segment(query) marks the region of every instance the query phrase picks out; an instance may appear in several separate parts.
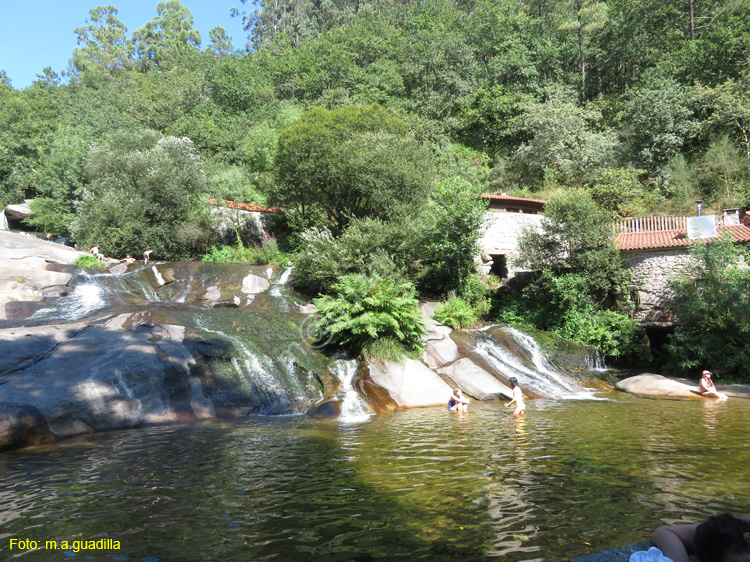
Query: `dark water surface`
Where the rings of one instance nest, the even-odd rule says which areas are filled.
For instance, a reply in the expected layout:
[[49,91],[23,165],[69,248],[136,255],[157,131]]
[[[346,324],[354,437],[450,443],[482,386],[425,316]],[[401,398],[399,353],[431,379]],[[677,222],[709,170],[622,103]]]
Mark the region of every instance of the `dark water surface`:
[[[236,422],[213,422],[99,434],[72,439],[55,445],[0,454],[0,560],[17,560],[242,561],[451,560],[556,561],[648,539],[653,528],[666,522],[699,520],[718,511],[750,513],[749,442],[750,400],[732,399],[726,402],[647,400],[614,393],[599,401],[529,401],[526,418],[514,419],[500,403],[475,404],[467,415],[455,415],[441,408],[404,410],[355,425],[297,417],[259,417]],[[120,541],[120,550],[44,550],[45,540],[96,540],[106,538]],[[8,546],[12,538],[38,540],[42,549],[28,552]]]

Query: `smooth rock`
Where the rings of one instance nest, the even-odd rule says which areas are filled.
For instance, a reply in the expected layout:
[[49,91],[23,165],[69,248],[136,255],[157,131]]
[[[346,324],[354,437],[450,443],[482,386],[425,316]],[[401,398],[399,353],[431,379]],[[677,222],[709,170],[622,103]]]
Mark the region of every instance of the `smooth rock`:
[[412,407],[446,405],[452,393],[452,389],[433,371],[420,362],[406,358],[403,364],[391,363],[373,363],[369,365],[369,372],[372,382],[386,390],[394,401],[401,407]]
[[263,292],[269,289],[270,285],[270,281],[261,277],[252,274],[248,274],[242,281],[242,292],[248,294],[255,294]]
[[446,367],[437,370],[438,373],[451,379],[459,389],[460,387],[464,393],[478,400],[491,400],[498,399],[498,395],[503,395],[509,398],[513,396],[511,388],[501,382],[491,374],[477,366],[470,358],[462,358]]
[[699,393],[697,384],[688,384],[656,374],[647,373],[620,380],[615,387],[626,392],[638,395],[671,398],[696,399],[703,399]]

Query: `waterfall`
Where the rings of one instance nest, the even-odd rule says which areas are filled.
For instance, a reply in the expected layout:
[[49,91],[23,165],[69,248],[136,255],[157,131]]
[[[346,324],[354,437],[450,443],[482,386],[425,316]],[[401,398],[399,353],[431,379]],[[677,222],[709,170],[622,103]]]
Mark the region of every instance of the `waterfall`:
[[281,362],[281,371],[269,357],[262,353],[252,351],[241,338],[229,333],[209,328],[202,318],[196,318],[196,324],[207,332],[212,333],[232,342],[237,355],[230,359],[232,364],[245,392],[263,405],[258,413],[262,415],[269,414],[289,413],[294,410],[294,404],[304,400],[304,392],[294,373],[295,367],[293,358],[286,356]]
[[6,216],[4,206],[3,208],[0,212],[0,230],[9,230],[9,224]]
[[342,398],[341,413],[339,420],[345,422],[359,422],[368,420],[372,414],[364,400],[357,391],[352,386],[352,382],[358,370],[358,361],[354,359],[346,359],[336,358],[331,360],[331,366],[332,372],[341,380]]
[[[281,287],[285,285],[288,281],[294,266],[290,266],[285,269],[276,281],[274,281],[269,292],[270,296],[281,299],[283,298],[281,291]],[[288,312],[292,310],[289,303],[284,300],[281,306],[283,312]]]
[[546,397],[556,399],[593,399],[594,395],[590,390],[583,388],[572,382],[565,376],[553,370],[544,357],[537,343],[531,336],[513,328],[508,327],[503,329],[520,345],[529,353],[534,368],[527,368],[520,358],[488,336],[483,337],[476,346],[476,352],[499,372],[507,376],[515,376],[518,380],[521,387],[526,388]]
[[98,281],[97,276],[83,274],[82,276],[85,282],[76,285],[72,293],[59,299],[52,307],[41,309],[34,313],[31,318],[57,318],[68,322],[76,321],[95,311],[104,308],[107,304],[104,298],[105,289]]

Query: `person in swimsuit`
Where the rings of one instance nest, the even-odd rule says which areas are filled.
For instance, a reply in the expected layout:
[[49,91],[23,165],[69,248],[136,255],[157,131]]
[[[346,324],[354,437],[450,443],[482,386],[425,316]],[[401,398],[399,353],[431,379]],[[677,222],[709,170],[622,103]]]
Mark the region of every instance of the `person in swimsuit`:
[[712,373],[708,370],[704,370],[699,384],[699,391],[701,396],[713,398],[728,399],[727,395],[717,390],[711,378]]
[[675,562],[689,562],[689,554],[694,554],[700,562],[750,562],[750,516],[746,515],[740,518],[735,517],[728,513],[724,513],[710,517],[700,524],[694,525],[680,525],[660,527],[653,532],[652,538],[656,545],[663,555]]
[[513,415],[517,416],[525,413],[525,404],[523,399],[523,395],[521,389],[518,385],[518,381],[515,377],[511,377],[509,380],[512,389],[513,397],[511,401],[505,404],[507,408],[508,407],[515,404]]
[[463,395],[461,389],[455,388],[453,393],[449,400],[448,405],[448,410],[454,412],[467,412],[468,408],[469,399]]
[[148,250],[143,253],[144,263],[144,265],[147,265],[151,255],[153,252],[153,250]]

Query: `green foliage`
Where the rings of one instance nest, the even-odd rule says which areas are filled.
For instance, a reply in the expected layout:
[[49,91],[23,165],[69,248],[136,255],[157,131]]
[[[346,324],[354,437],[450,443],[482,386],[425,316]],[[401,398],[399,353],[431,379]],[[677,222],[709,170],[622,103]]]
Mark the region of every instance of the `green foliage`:
[[366,218],[354,220],[344,232],[336,239],[328,228],[312,227],[301,234],[301,251],[294,258],[296,276],[299,285],[318,292],[328,292],[339,277],[347,274],[378,275],[382,277],[404,277],[414,256],[416,242],[413,233],[406,222],[394,221],[387,222],[380,219]]
[[549,198],[540,230],[526,229],[519,240],[520,256],[517,263],[529,270],[547,271],[552,274],[571,273],[583,273],[587,276],[589,292],[602,300],[613,287],[627,286],[628,274],[614,245],[614,232],[612,228],[612,214],[596,205],[588,192],[582,189],[556,192]]
[[460,298],[455,296],[447,301],[438,304],[432,316],[436,321],[453,329],[458,330],[472,327],[478,320],[477,312],[467,302]]
[[122,256],[150,249],[166,259],[183,259],[199,253],[207,246],[208,232],[207,186],[204,172],[190,139],[163,136],[153,131],[141,131],[136,133],[120,133],[112,136],[105,142],[91,148],[85,164],[92,181],[84,191],[72,229],[73,235],[79,244],[88,245],[100,244],[106,255]]
[[687,275],[674,280],[670,285],[676,295],[675,312],[678,328],[666,347],[670,355],[666,368],[672,372],[682,374],[698,373],[703,369],[710,369],[723,377],[748,382],[747,366],[750,359],[750,270],[741,265],[741,251],[729,237],[707,244],[694,244],[690,250],[695,262]]
[[96,258],[98,257],[88,254],[83,254],[78,257],[74,263],[76,267],[84,269],[91,269],[98,270],[102,271],[108,269],[105,265]]
[[424,204],[429,192],[433,166],[431,154],[410,135],[408,123],[379,105],[331,110],[318,108],[305,113],[300,119],[283,128],[279,134],[276,170],[279,184],[275,196],[275,202],[283,206],[296,208],[303,217],[318,207],[327,218],[328,226],[338,231],[342,230],[352,218],[371,217],[388,218],[411,212]]
[[457,178],[442,178],[435,186],[430,206],[423,211],[416,223],[416,230],[419,234],[419,256],[423,263],[425,269],[420,275],[420,283],[428,292],[445,293],[452,290],[459,291],[471,277],[475,270],[474,260],[480,250],[478,244],[487,204],[479,195],[477,187],[464,180]]
[[422,323],[422,317],[412,284],[374,275],[369,277],[361,274],[343,275],[332,288],[335,294],[315,298],[314,302],[321,317],[317,324],[323,339],[331,345],[342,346],[375,359],[384,359],[375,355],[386,350],[388,360],[405,353],[420,351],[424,346],[422,338],[426,331]]
[[50,198],[37,197],[32,202],[30,207],[33,214],[31,218],[25,219],[25,223],[43,232],[67,236],[70,232],[70,226],[75,217],[74,210],[63,202]]
[[539,329],[554,332],[562,337],[597,347],[608,357],[619,357],[624,355],[641,354],[637,337],[639,332],[636,322],[626,315],[613,310],[605,310],[592,296],[589,289],[589,278],[583,273],[571,273],[560,275],[555,275],[545,272],[521,293],[516,292],[502,297],[496,307],[498,311],[496,320],[500,322],[532,326]]
[[614,168],[605,171],[594,179],[591,189],[592,198],[601,207],[612,212],[617,217],[633,216],[633,204],[643,196],[644,189],[639,180],[640,176],[645,175],[645,170],[633,169]]
[[242,245],[234,246],[224,245],[220,247],[213,246],[210,252],[202,256],[201,260],[205,262],[232,263],[247,263],[259,265],[276,264],[284,267],[288,262],[286,254],[279,249],[277,241],[274,237],[264,237],[260,245],[247,247]]

